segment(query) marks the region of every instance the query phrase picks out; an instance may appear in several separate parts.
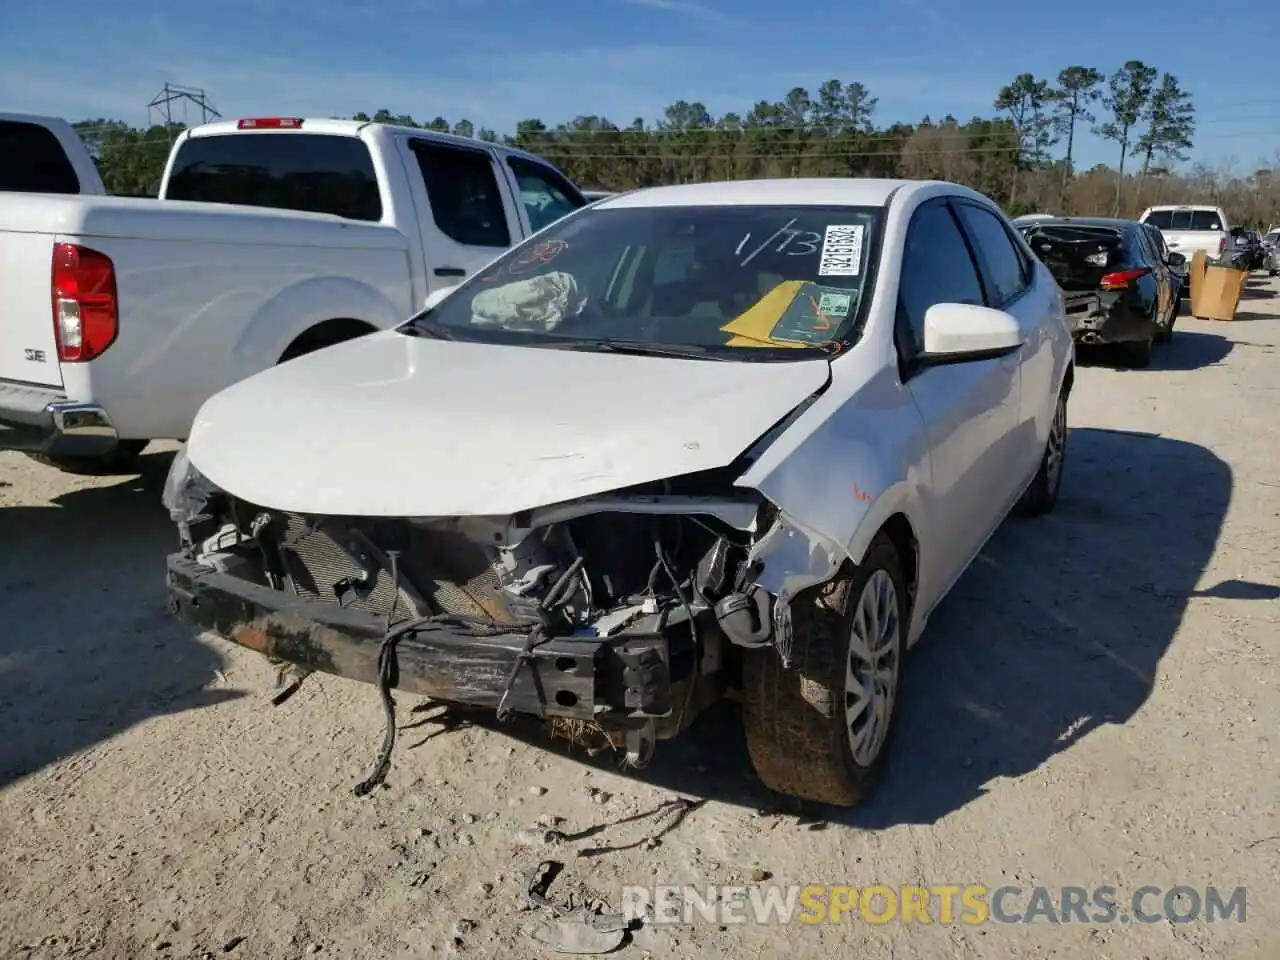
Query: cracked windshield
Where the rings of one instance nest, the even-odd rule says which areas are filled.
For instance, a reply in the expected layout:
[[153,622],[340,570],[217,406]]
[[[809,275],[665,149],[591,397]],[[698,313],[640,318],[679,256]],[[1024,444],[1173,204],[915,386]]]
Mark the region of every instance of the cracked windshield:
[[436,309],[412,322],[408,327],[465,339],[488,339],[558,346],[571,339],[580,348],[622,340],[637,347],[681,347],[725,355],[751,350],[755,359],[797,359],[817,351],[837,352],[854,338],[860,306],[870,290],[867,278],[872,238],[877,234],[879,211],[870,208],[772,206],[752,207],[608,208],[585,211],[494,263]]

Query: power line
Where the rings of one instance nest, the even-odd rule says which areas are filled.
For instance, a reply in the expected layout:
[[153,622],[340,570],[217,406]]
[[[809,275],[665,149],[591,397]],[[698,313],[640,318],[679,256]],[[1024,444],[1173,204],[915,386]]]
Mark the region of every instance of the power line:
[[[576,138],[586,140],[606,136],[650,140],[680,137],[731,140],[755,139],[770,133],[788,133],[801,135],[769,140],[773,146],[808,145],[822,142],[822,138],[850,137],[861,144],[872,143],[902,144],[917,132],[934,132],[990,141],[1008,141],[1011,146],[1034,139],[1031,135],[1000,129],[989,131],[974,130],[959,122],[952,124],[917,125],[910,131],[897,134],[883,133],[862,133],[843,127],[764,125],[731,129],[711,127],[693,127],[682,129],[550,129],[538,131],[525,131],[519,134],[531,140],[542,140],[551,145],[571,145]],[[1266,130],[1241,130],[1195,137],[1196,141],[1275,134],[1280,137],[1280,131]],[[1197,127],[1223,122],[1244,123],[1280,121],[1280,114],[1258,117],[1218,119],[1198,122]],[[102,124],[77,127],[83,135],[120,130],[122,125]],[[153,142],[149,140],[136,140],[132,143]],[[987,122],[1004,123],[997,118]],[[155,138],[161,143],[169,138]]]
[[[856,143],[885,142],[895,144],[898,150],[883,150],[861,151],[844,149],[826,150],[823,145],[839,142],[832,140],[795,138],[783,140],[756,141],[756,146],[812,148],[809,158],[878,157],[894,155],[907,146],[917,147],[922,153],[944,153],[948,155],[963,155],[975,153],[1010,153],[1017,147],[1013,140],[1002,146],[952,147],[941,144],[911,142],[917,132],[953,132],[957,137],[980,140],[1003,139],[994,135],[967,132],[962,128],[919,128],[913,133],[867,138],[858,137]],[[649,153],[623,153],[610,151],[606,153],[573,153],[572,159],[675,159],[680,160],[709,158],[732,159],[746,159],[761,157],[775,159],[786,156],[780,153],[692,152],[664,155]],[[549,131],[526,134],[538,149],[555,152],[582,146],[573,142],[574,133]],[[1196,144],[1206,141],[1214,142],[1245,137],[1272,136],[1280,138],[1280,129],[1236,131],[1195,138]],[[103,145],[107,147],[129,147],[172,142],[166,137],[151,137]],[[634,131],[631,136],[638,139],[660,139],[647,132]],[[599,149],[601,144],[589,144],[594,149]],[[750,141],[750,137],[742,135],[742,141]],[[620,146],[630,146],[624,142]]]

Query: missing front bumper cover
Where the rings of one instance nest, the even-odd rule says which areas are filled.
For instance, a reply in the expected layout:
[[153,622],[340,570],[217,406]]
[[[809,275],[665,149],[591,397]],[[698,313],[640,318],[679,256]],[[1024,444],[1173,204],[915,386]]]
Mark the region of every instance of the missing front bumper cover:
[[[220,572],[175,553],[167,561],[170,610],[181,619],[245,647],[308,670],[323,672],[376,685],[379,681],[379,649],[386,629],[380,617],[319,600],[300,598]],[[672,710],[670,659],[667,640],[660,632],[631,631],[611,637],[577,636],[548,639],[533,649],[527,667],[518,671],[506,702],[513,712],[543,718],[598,720],[610,715],[620,720],[667,716]],[[398,644],[396,689],[443,702],[497,710],[513,667],[524,650],[528,637],[519,633],[480,637],[440,627],[403,638]]]

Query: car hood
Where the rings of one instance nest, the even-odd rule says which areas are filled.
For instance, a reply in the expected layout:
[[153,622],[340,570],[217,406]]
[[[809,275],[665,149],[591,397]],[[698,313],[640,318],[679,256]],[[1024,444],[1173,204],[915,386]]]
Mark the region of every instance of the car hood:
[[500,516],[682,474],[726,466],[829,380],[830,366],[826,358],[773,362],[719,362],[479,344],[410,337],[389,330],[328,348],[262,372],[215,395],[200,409],[187,442],[189,460],[209,481],[237,497],[260,506],[300,513],[373,516]]

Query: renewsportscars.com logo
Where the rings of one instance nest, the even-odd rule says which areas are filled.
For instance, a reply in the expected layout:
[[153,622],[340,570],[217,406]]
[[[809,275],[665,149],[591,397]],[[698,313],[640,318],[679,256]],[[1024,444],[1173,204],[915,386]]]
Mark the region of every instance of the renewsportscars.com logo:
[[891,887],[882,884],[863,887],[824,885],[786,886],[627,886],[622,889],[622,910],[628,916],[648,915],[654,923],[691,925],[700,922],[719,924],[832,924],[844,922],[982,925],[987,923],[1050,924],[1077,923],[1098,925],[1131,923],[1247,921],[1247,889],[1241,886],[1225,892],[1213,887],[1143,885],[1126,896],[1111,886],[1061,888],[940,884],[936,885]]

